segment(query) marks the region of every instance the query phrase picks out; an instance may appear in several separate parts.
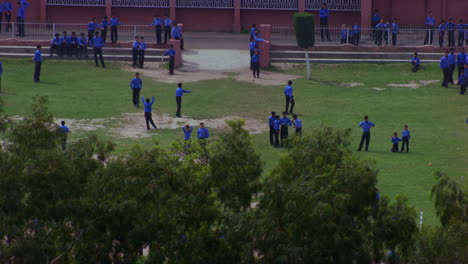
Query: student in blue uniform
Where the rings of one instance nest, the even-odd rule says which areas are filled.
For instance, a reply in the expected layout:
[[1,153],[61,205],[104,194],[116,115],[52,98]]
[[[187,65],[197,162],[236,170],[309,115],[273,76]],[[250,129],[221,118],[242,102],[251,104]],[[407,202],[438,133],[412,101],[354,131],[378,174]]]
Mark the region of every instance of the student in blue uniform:
[[274,147],[279,147],[280,145],[279,137],[280,133],[280,122],[281,124],[280,116],[278,115],[276,115],[274,123]]
[[154,104],[155,100],[154,96],[152,96],[151,103],[149,98],[148,97],[145,101],[144,95],[143,97],[142,95],[141,100],[144,106],[144,113],[147,129],[148,130],[150,130],[150,128],[149,124],[151,123],[151,124],[155,129],[157,128],[152,118],[152,105]]
[[459,47],[461,47],[463,46],[465,30],[465,24],[463,23],[463,19],[459,19],[458,24],[456,27],[458,31],[458,43],[457,43]]
[[133,41],[132,48],[132,53],[133,67],[137,67],[138,65],[138,58],[140,46],[139,43],[139,36],[135,36],[134,43]]
[[70,49],[70,55],[73,55],[78,56],[78,47],[79,41],[78,37],[77,37],[75,32],[72,32],[72,33],[69,39],[70,41],[69,47]]
[[164,44],[167,44],[167,42],[171,37],[172,25],[172,21],[167,15],[165,16],[164,17],[164,22],[163,20],[164,26]]
[[351,44],[358,46],[360,41],[361,32],[361,28],[357,21],[353,25],[353,27],[351,33],[350,32],[351,38]]
[[389,45],[390,38],[388,37],[390,37],[391,25],[389,21],[387,21],[384,25],[384,36],[385,44],[388,45]]
[[78,40],[78,52],[80,60],[83,56],[87,59],[88,58],[88,54],[87,50],[88,46],[88,39],[86,38],[84,33],[82,33],[81,32],[80,37]]
[[70,54],[70,46],[71,42],[69,37],[68,36],[66,31],[65,30],[62,34],[61,41],[61,45],[60,50],[61,48],[61,54],[71,55]]
[[10,32],[12,31],[12,27],[11,20],[12,13],[11,13],[13,9],[12,3],[8,0],[6,0],[3,4],[3,12],[5,16],[5,24],[6,22],[5,28],[5,32]]
[[250,69],[253,70],[252,60],[252,56],[254,55],[256,48],[256,42],[253,36],[252,38],[251,36],[249,45],[250,59]]
[[95,35],[96,30],[101,28],[99,26],[96,22],[96,18],[93,17],[91,21],[88,24],[88,42],[91,42],[92,39]]
[[184,134],[184,139],[186,142],[191,140],[191,136],[193,129],[193,127],[192,127],[188,124],[183,127],[182,126],[182,130]]
[[252,24],[250,31],[250,37],[254,37],[255,35],[256,30],[257,32],[256,24]]
[[371,34],[374,39],[377,37],[376,26],[379,22],[380,22],[381,18],[379,14],[379,10],[377,9],[375,9],[371,19],[371,24],[372,32]]
[[95,32],[95,37],[93,37],[90,44],[93,49],[94,53],[95,63],[96,67],[98,67],[98,57],[99,55],[99,59],[103,68],[105,68],[105,65],[102,53],[102,49],[104,45],[104,43],[102,39],[99,35],[99,32]]
[[193,91],[189,90],[184,90],[182,87],[182,83],[178,83],[178,86],[176,90],[176,100],[177,106],[176,117],[181,117],[181,113],[182,99],[184,93],[190,93]]
[[340,35],[340,44],[345,44],[347,43],[348,33],[348,29],[346,28],[346,24],[343,24],[341,28]]
[[424,41],[424,45],[430,44],[431,45],[432,45],[433,39],[433,29],[435,25],[435,18],[432,14],[432,11],[430,11],[429,10],[428,15],[425,20],[426,34],[425,40]]
[[445,20],[441,20],[441,22],[438,27],[439,39],[439,47],[442,48],[444,44],[444,40],[446,28],[446,25]]
[[176,40],[180,40],[180,47],[183,51],[184,47],[184,42],[182,38],[182,31],[180,27],[179,26],[176,21],[173,21],[173,25],[171,33],[171,38]]
[[361,127],[363,131],[363,132],[359,146],[358,150],[356,151],[361,151],[363,146],[365,140],[366,146],[365,151],[368,151],[369,146],[370,142],[370,129],[376,125],[368,120],[368,116],[365,116],[363,121],[360,124],[359,122],[359,127]]
[[40,81],[40,77],[41,71],[42,60],[41,45],[38,45],[33,58],[35,66],[34,77],[34,82],[36,83]]
[[329,31],[328,27],[329,25],[328,21],[330,14],[330,12],[327,6],[327,4],[323,3],[319,11],[320,23],[321,40],[324,41],[324,35],[326,35],[328,41],[330,41]]
[[463,95],[464,95],[465,92],[463,88],[464,88],[464,81],[465,83],[464,74],[462,73],[460,73],[458,77],[458,81],[457,83],[460,87],[460,94]]
[[105,43],[107,38],[107,34],[109,23],[108,17],[106,16],[104,16],[101,22],[101,27],[102,31],[101,36],[103,39],[104,43]]
[[111,31],[111,41],[112,43],[116,43],[118,39],[118,26],[121,25],[117,17],[113,16],[112,16],[109,25],[110,23]]
[[141,78],[140,80],[140,75],[137,71],[137,73],[135,73],[135,77],[131,80],[130,85],[130,87],[132,91],[132,98],[133,104],[135,107],[139,107],[139,103],[140,93],[143,85],[142,80]]
[[252,57],[252,61],[251,59],[252,65],[253,77],[255,78],[259,78],[260,70],[260,59],[258,50],[255,50],[254,55]]
[[61,121],[61,126],[59,128],[59,132],[62,134],[61,147],[63,151],[66,149],[67,141],[68,134],[70,133],[70,129],[65,125],[65,121]]
[[392,45],[395,46],[396,46],[397,42],[397,36],[399,33],[399,28],[398,21],[395,17],[395,19],[393,19],[392,28]]
[[274,112],[271,112],[271,116],[268,117],[269,129],[270,129],[269,132],[270,144],[273,145],[274,145],[274,140],[275,130],[274,125],[277,115],[276,117],[276,112],[272,111]]
[[448,56],[448,60],[450,65],[450,71],[449,82],[454,85],[453,74],[455,70],[456,64],[456,60],[457,56],[454,53],[454,48],[450,48],[449,51],[450,52]]
[[144,37],[140,37],[139,48],[139,53],[138,58],[139,56],[139,68],[142,69],[144,65],[145,56],[145,52],[147,48],[147,46],[145,42]]
[[0,1],[0,32],[2,31],[3,13],[3,5]]
[[391,151],[394,153],[398,153],[399,152],[399,148],[398,146],[400,141],[402,141],[402,139],[398,138],[398,136],[397,132],[394,132],[392,138],[391,137],[391,142],[393,143]]
[[293,122],[292,120],[296,133],[301,133],[302,131],[302,122],[298,117],[298,116],[294,114],[293,117]]
[[460,94],[463,95],[467,92],[466,91],[468,84],[468,64],[465,64],[465,68],[462,78],[463,78],[462,83],[462,85],[460,87]]
[[200,140],[204,140],[209,139],[210,136],[209,131],[205,126],[205,124],[204,123],[200,123],[200,126],[198,130],[197,137]]
[[442,86],[444,87],[448,87],[448,83],[450,78],[450,69],[449,56],[449,52],[447,51],[445,51],[444,55],[441,59],[439,65],[443,72],[443,79]]
[[402,143],[401,152],[403,152],[406,145],[406,152],[409,152],[409,141],[411,138],[410,131],[408,129],[408,125],[404,125],[404,127],[402,133]]
[[468,58],[466,53],[465,52],[463,47],[460,47],[461,50],[457,57],[458,75],[461,75],[459,74],[464,73],[464,64],[466,64],[466,62],[467,58]]
[[[284,87],[285,103],[285,112],[288,113],[293,114],[293,111],[295,104],[293,93],[292,81],[290,80],[289,79],[287,86]],[[291,105],[291,107],[289,110],[289,105]]]
[[287,112],[283,112],[283,116],[280,120],[280,132],[281,146],[285,146],[287,142],[288,136],[288,129],[292,124],[291,120],[287,117],[288,113]]
[[379,23],[375,26],[376,30],[376,34],[375,43],[376,45],[380,46],[382,45],[383,35],[386,26],[383,19],[381,19]]
[[417,72],[419,69],[420,64],[420,60],[418,56],[418,53],[416,52],[414,52],[414,55],[411,60],[412,66],[412,72]]
[[446,27],[448,34],[448,46],[451,47],[455,46],[455,30],[456,26],[453,22],[453,20],[451,17],[446,25]]
[[162,42],[161,36],[162,32],[162,26],[164,21],[163,20],[160,16],[156,15],[155,14],[153,21],[151,25],[154,26],[155,26],[155,30],[156,36],[157,44],[161,44]]
[[172,46],[171,44],[169,49],[165,54],[164,52],[163,56],[169,56],[169,73],[170,75],[174,75],[175,58],[176,52],[173,48],[173,44]]
[[55,33],[55,37],[51,40],[50,53],[50,57],[54,56],[53,55],[54,50],[55,51],[57,55],[61,56],[62,55],[61,50],[61,39],[59,33]]
[[18,36],[21,37],[25,37],[25,29],[24,25],[25,19],[25,10],[31,5],[25,0],[20,0],[22,1],[18,1],[17,21],[18,31]]

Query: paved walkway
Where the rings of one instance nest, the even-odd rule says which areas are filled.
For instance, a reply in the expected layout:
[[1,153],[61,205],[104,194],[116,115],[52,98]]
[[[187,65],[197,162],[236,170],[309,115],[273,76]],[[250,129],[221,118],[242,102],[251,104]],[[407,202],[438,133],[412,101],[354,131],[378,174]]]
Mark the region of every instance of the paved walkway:
[[248,68],[250,63],[249,60],[249,50],[205,49],[188,49],[183,52],[183,67],[179,70],[184,71],[198,71],[202,70],[215,71],[229,71]]

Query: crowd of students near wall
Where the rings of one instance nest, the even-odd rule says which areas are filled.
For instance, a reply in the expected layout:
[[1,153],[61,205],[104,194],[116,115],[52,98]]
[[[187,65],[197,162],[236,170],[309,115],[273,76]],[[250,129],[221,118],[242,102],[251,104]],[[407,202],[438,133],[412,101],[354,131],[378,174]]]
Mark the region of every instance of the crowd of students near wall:
[[[12,14],[14,6],[10,0],[5,0],[4,3],[0,2],[0,33],[4,29],[5,32],[10,32],[13,30],[12,21]],[[16,2],[17,6],[17,13],[16,17],[17,29],[17,37],[25,37],[25,29],[24,24],[25,22],[26,10],[30,5],[28,1],[24,0],[20,0]],[[4,21],[3,19],[4,16]]]

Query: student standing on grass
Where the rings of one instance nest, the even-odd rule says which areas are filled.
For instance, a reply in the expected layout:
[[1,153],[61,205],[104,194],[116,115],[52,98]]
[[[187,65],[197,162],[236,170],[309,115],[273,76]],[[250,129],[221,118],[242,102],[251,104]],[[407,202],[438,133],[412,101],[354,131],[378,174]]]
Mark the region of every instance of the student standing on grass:
[[155,26],[155,32],[156,36],[157,44],[161,44],[162,43],[161,39],[162,27],[164,21],[163,20],[160,16],[156,15],[155,14],[153,21],[151,25],[154,26]]
[[[290,79],[288,82],[288,85],[284,87],[285,103],[285,112],[293,114],[293,110],[295,105],[295,103],[293,95],[293,90],[292,83],[293,83]],[[289,110],[289,106],[291,105],[291,107]]]
[[117,17],[113,16],[112,16],[110,21],[111,31],[111,41],[112,43],[116,43],[118,39],[118,26],[121,25]]
[[102,39],[99,35],[99,32],[95,32],[95,37],[92,38],[91,42],[91,46],[93,49],[94,53],[95,63],[96,67],[98,67],[98,57],[99,55],[99,59],[103,68],[105,68],[105,65],[102,53],[102,49],[104,45],[104,43]]
[[326,35],[328,41],[330,41],[329,30],[329,26],[328,19],[330,15],[330,12],[327,6],[327,4],[323,3],[320,10],[319,9],[320,24],[321,40],[324,41],[324,35]]
[[464,73],[464,66],[466,62],[467,58],[467,54],[465,52],[463,47],[460,47],[461,50],[457,57],[458,75]]
[[97,29],[100,29],[99,25],[96,22],[96,18],[93,17],[91,21],[88,24],[88,42],[90,43],[92,39],[95,35]]
[[416,52],[414,52],[414,55],[411,60],[412,66],[412,72],[417,72],[419,70],[420,62],[420,58],[418,57],[418,53]]
[[270,144],[273,145],[274,145],[274,139],[275,131],[274,124],[276,120],[276,112],[272,111],[274,112],[271,112],[271,116],[268,117],[268,121],[270,130],[269,132]]
[[67,137],[69,132],[70,132],[69,128],[65,125],[65,121],[61,121],[61,126],[59,128],[59,132],[62,133],[62,142],[61,146],[63,151],[66,149],[67,141]]
[[145,42],[144,37],[140,37],[139,52],[139,56],[138,54],[139,60],[139,68],[142,69],[144,65],[145,56],[145,52],[147,48],[147,46]]
[[34,82],[36,83],[40,81],[40,77],[42,61],[41,45],[38,45],[33,58],[35,66],[34,77]]
[[178,87],[176,90],[176,100],[177,106],[176,117],[181,117],[181,111],[182,101],[182,97],[184,93],[190,93],[193,91],[189,90],[184,90],[182,87],[182,83],[178,83]]
[[163,56],[169,56],[169,73],[170,75],[174,75],[175,58],[176,52],[173,48],[173,44],[172,46],[171,44],[169,49],[165,54],[164,52]]
[[291,120],[287,117],[288,113],[287,112],[283,112],[283,116],[280,120],[280,130],[281,146],[287,145],[286,144],[286,142],[288,138],[288,127],[292,125],[292,124]]
[[164,44],[167,44],[167,42],[171,37],[172,25],[172,21],[167,15],[165,16],[164,17]]
[[279,147],[280,145],[279,138],[280,130],[280,126],[281,122],[280,117],[279,115],[276,115],[274,123],[274,147]]
[[445,20],[441,20],[441,22],[438,27],[439,39],[439,47],[442,48],[444,44],[444,38],[446,29],[446,25]]
[[448,59],[450,66],[450,71],[449,82],[453,85],[454,83],[453,76],[454,70],[455,72],[456,62],[456,57],[457,57],[454,53],[454,48],[450,48],[450,54],[448,55]]
[[463,19],[459,19],[457,27],[458,33],[458,46],[461,47],[463,46],[465,30],[465,24],[463,23]]
[[460,88],[461,89],[460,94],[464,95],[466,92],[466,91],[468,84],[468,64],[465,64],[465,69],[463,75],[463,83]]
[[455,46],[455,30],[456,26],[453,22],[453,20],[451,17],[446,25],[446,27],[448,34],[448,46],[451,47]]
[[259,78],[260,70],[260,62],[259,51],[257,50],[255,50],[251,61],[252,65],[253,77],[255,78]]
[[409,152],[409,141],[411,138],[410,131],[408,129],[408,125],[404,125],[404,128],[402,132],[402,143],[401,152],[403,152],[406,145],[406,152]]
[[395,19],[393,19],[392,28],[392,45],[395,46],[396,46],[397,40],[397,36],[399,33],[399,28],[398,21],[395,17]]
[[424,45],[430,44],[431,45],[432,45],[433,39],[433,28],[435,25],[435,18],[432,14],[432,11],[430,11],[429,10],[428,15],[425,20],[426,34],[425,40],[424,41]]
[[209,130],[205,127],[204,123],[200,123],[200,128],[198,129],[197,138],[201,140],[205,140],[209,138],[210,137]]
[[449,56],[449,52],[447,51],[445,51],[444,55],[441,59],[439,65],[443,72],[443,79],[442,86],[444,87],[448,87],[448,83],[450,79],[450,69]]
[[458,81],[457,83],[460,87],[460,94],[463,95],[464,95],[465,92],[463,88],[464,88],[464,84],[465,80],[464,75],[463,73],[460,73],[458,77]]
[[62,55],[61,50],[61,39],[59,33],[55,33],[55,37],[51,40],[50,53],[50,57],[54,56],[53,55],[53,51],[55,50],[56,54],[60,56]]
[[150,128],[149,124],[151,123],[151,124],[155,129],[157,128],[152,118],[152,105],[154,104],[155,100],[154,96],[152,96],[151,103],[149,98],[148,97],[145,101],[144,95],[143,97],[142,95],[141,100],[144,106],[144,113],[147,129],[148,130],[150,130]]
[[368,151],[369,146],[370,142],[370,129],[376,125],[368,120],[368,116],[365,116],[363,121],[360,124],[359,122],[359,127],[361,127],[363,131],[363,132],[359,146],[358,150],[356,151],[361,151],[365,140],[366,143],[366,146],[365,151]]
[[138,58],[140,46],[139,43],[139,37],[137,36],[135,36],[135,39],[132,45],[132,51],[133,67],[137,67]]
[[131,80],[130,85],[131,90],[132,88],[132,98],[133,104],[135,107],[139,107],[139,102],[140,92],[142,88],[143,84],[141,78],[140,80],[140,75],[137,71],[137,73],[135,73],[135,77]]
[[106,16],[104,16],[101,23],[102,34],[103,42],[104,40],[104,44],[107,38],[107,34],[109,23],[108,17]]
[[293,116],[293,122],[292,120],[296,133],[301,133],[302,131],[302,122],[298,117],[295,113]]
[[3,4],[3,12],[5,15],[5,21],[6,23],[5,28],[5,32],[9,32],[12,31],[11,16],[12,16],[11,12],[13,8],[12,3],[8,0],[6,0]]
[[391,141],[393,144],[391,151],[394,153],[398,153],[399,151],[399,146],[398,146],[400,141],[402,141],[402,139],[398,138],[398,136],[397,132],[394,132],[393,134],[393,138],[392,136]]

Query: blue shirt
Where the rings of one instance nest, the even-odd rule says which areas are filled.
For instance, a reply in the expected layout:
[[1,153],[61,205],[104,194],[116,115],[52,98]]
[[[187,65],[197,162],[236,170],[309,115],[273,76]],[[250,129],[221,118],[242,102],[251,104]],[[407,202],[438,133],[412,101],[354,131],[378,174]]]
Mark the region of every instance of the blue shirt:
[[464,74],[460,74],[458,78],[458,84],[460,85],[464,84],[464,79],[465,79],[463,75]]
[[179,27],[173,27],[171,33],[172,38],[181,38],[181,31]]
[[40,50],[36,50],[34,56],[34,62],[42,62],[42,57],[41,52]]
[[348,30],[346,29],[342,29],[340,34],[341,38],[342,39],[346,39],[347,38],[347,34]]
[[59,37],[55,37],[51,40],[51,44],[54,45],[60,45],[61,43],[61,38]]
[[91,46],[94,48],[102,48],[104,46],[104,42],[102,38],[100,37],[93,37],[91,41]]
[[280,120],[280,125],[283,126],[291,126],[292,124],[291,120],[290,119],[286,117],[282,117]]
[[276,115],[275,117],[271,116],[268,117],[269,126],[274,126],[274,123],[276,119]]
[[456,64],[456,55],[452,53],[449,53],[448,58],[449,64],[452,65]]
[[153,21],[154,22],[150,25],[154,25],[154,26],[158,25],[162,25],[163,23],[163,19],[159,17],[158,18],[154,18]]
[[0,2],[0,12],[3,12],[3,6]]
[[250,41],[249,48],[252,52],[253,51],[256,49],[256,45],[255,41],[252,41],[251,43]]
[[459,33],[464,33],[465,29],[464,31],[465,24],[458,24],[457,27],[457,31],[458,29]]
[[452,31],[455,29],[455,24],[451,22],[448,22],[446,25],[446,29]]
[[198,131],[198,139],[208,139],[210,135],[208,129],[206,128],[199,128]]
[[375,124],[369,121],[362,121],[359,125],[363,130],[363,132],[370,132],[370,128],[375,126]]
[[425,21],[425,25],[430,26],[434,26],[435,24],[435,17],[428,17],[430,16],[426,17]]
[[130,83],[130,88],[133,89],[141,89],[142,87],[142,79],[138,78],[137,79],[136,77],[132,79]]
[[292,86],[288,85],[286,86],[285,86],[284,90],[284,94],[287,96],[291,96],[289,97],[293,96],[293,90]]
[[464,73],[464,77],[468,78],[468,68],[465,68]]
[[141,99],[144,106],[144,112],[152,112],[152,105],[154,104],[155,100],[154,96],[152,96],[152,98],[151,102],[146,102],[144,97],[143,95]]
[[140,45],[139,47],[139,41],[134,41],[132,47],[134,49],[139,49]]
[[92,21],[88,23],[88,30],[96,30],[96,28],[99,28],[99,25],[95,22]]
[[108,27],[109,23],[110,22],[106,19],[103,19],[101,25],[104,29],[105,28]]
[[462,65],[460,64],[465,64],[465,63],[467,59],[467,54],[463,52],[462,52],[458,54],[457,59],[457,64]]
[[165,53],[164,52],[163,56],[169,55],[170,56],[175,56],[176,55],[176,51],[174,49],[170,49]]
[[384,23],[378,23],[375,28],[379,29],[380,30],[384,30],[386,26]]
[[121,24],[118,20],[118,18],[111,18],[110,22],[110,26],[117,26]]
[[253,26],[250,30],[250,36],[254,37],[255,35],[256,28],[254,27]]
[[324,9],[321,8],[319,11],[319,17],[322,18],[328,18],[330,13],[329,11],[330,10],[326,8]]
[[399,30],[399,25],[396,23],[392,23],[392,34],[398,34]]
[[17,17],[23,18],[24,20],[25,16],[25,9],[30,6],[29,5],[28,3],[27,6],[26,6],[22,4],[18,9],[17,13]]
[[189,90],[185,90],[179,87],[176,89],[176,97],[182,97],[184,93],[190,93],[193,91]]
[[438,27],[439,32],[444,32],[446,29],[446,24],[440,24]]
[[296,119],[295,121],[294,119],[295,127],[298,128],[302,128],[302,121],[300,119]]
[[440,64],[439,65],[441,69],[446,69],[450,68],[450,64],[448,58],[448,56],[443,56],[440,61]]
[[419,57],[412,57],[411,62],[417,64],[415,65],[420,65],[420,61]]
[[184,139],[186,140],[190,140],[191,138],[191,134],[193,130],[193,127],[189,127],[191,128],[187,131],[185,125],[183,128],[182,126],[182,130],[184,133]]
[[69,36],[70,43],[73,44],[78,44],[79,42],[79,41],[77,36],[71,36],[70,38]]
[[66,44],[71,44],[71,42],[70,37],[66,36],[62,36],[60,39],[61,43]]
[[78,41],[79,45],[81,45],[86,46],[88,42],[88,39],[84,37],[83,38],[79,38]]
[[397,137],[392,137],[391,141],[392,141],[393,144],[397,144],[401,141],[403,140]]
[[358,25],[354,25],[353,27],[352,34],[355,35],[360,33],[361,31],[361,27]]
[[164,18],[164,24],[167,28],[167,26],[171,26],[172,24],[172,20],[170,18],[166,18],[165,20]]
[[3,11],[6,12],[11,12],[12,10],[12,3],[10,2],[4,2],[3,5]]
[[381,17],[377,14],[376,14],[372,16],[372,21],[378,23],[380,21]]
[[279,130],[280,128],[280,123],[281,123],[280,119],[276,120],[274,122],[274,128],[275,130]]
[[140,42],[139,46],[140,50],[141,50],[145,51],[147,48],[147,46],[145,42]]
[[252,62],[255,63],[259,62],[260,59],[258,54],[254,54],[252,57]]
[[403,139],[404,137],[408,137],[409,140],[411,138],[410,133],[410,131],[408,130],[404,130],[403,129],[402,134]]
[[65,125],[61,125],[63,126],[60,126],[60,129],[62,133],[66,133],[65,134],[70,132],[69,128]]

